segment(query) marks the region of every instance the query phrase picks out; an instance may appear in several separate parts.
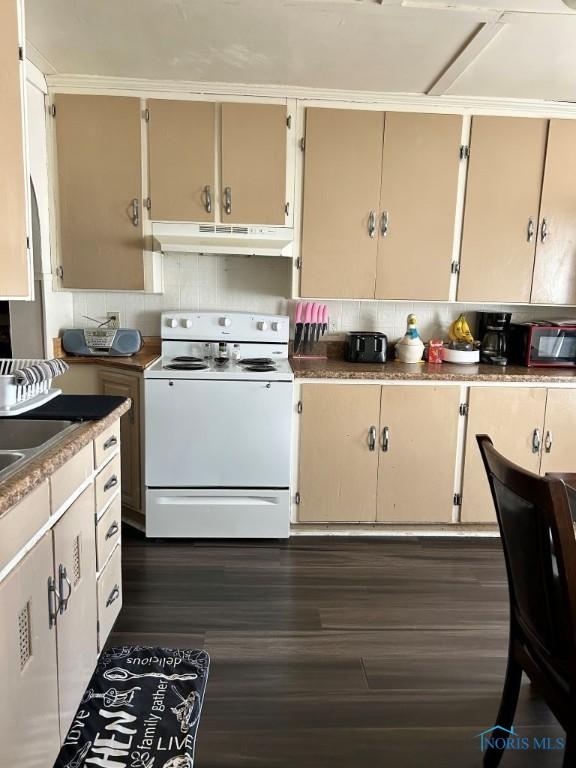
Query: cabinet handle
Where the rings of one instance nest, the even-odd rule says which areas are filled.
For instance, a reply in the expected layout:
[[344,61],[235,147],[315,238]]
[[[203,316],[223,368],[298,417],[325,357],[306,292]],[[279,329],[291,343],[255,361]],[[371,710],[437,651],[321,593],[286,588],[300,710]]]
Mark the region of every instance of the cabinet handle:
[[120,596],[120,590],[118,584],[115,584],[106,602],[106,607],[110,607]]
[[368,233],[370,238],[374,238],[376,234],[376,210],[371,210],[369,214],[368,221]]
[[133,226],[138,227],[140,219],[139,208],[139,199],[135,197],[132,201],[132,220]]
[[227,186],[224,190],[224,210],[226,214],[231,214],[232,208],[232,196],[231,187]]
[[376,441],[377,431],[375,426],[370,426],[368,433],[368,447],[370,451],[374,451],[376,446]]
[[541,435],[540,431],[537,427],[533,432],[532,441],[532,453],[536,454],[540,452],[541,446]]
[[382,431],[381,451],[386,452],[389,450],[390,438],[390,431],[388,426],[385,426]]
[[[59,564],[59,588],[60,592],[59,597],[59,613],[62,614],[67,610],[68,604],[72,591],[72,586],[67,574],[67,569],[63,564]],[[68,591],[66,597],[63,597],[64,588],[64,584],[68,586]]]
[[48,592],[49,622],[49,628],[52,628],[56,623],[58,611],[58,605],[60,602],[60,595],[56,587],[55,581],[53,577],[49,575],[47,584]]
[[110,477],[110,479],[104,484],[103,489],[105,493],[118,484],[118,480],[117,475],[114,475]]
[[212,201],[211,188],[209,184],[204,187],[204,203],[205,209],[207,213],[212,213]]
[[530,217],[528,221],[527,232],[527,242],[529,243],[533,242],[535,233],[535,222],[533,217]]
[[115,520],[110,526],[105,536],[105,540],[107,540],[111,538],[118,533],[119,529],[119,525],[117,521]]
[[552,448],[553,442],[553,436],[550,430],[547,430],[545,438],[545,451],[548,455],[550,453]]
[[103,450],[107,450],[112,447],[118,444],[118,440],[116,436],[115,437],[114,435],[107,439],[103,445]]
[[381,215],[380,230],[382,237],[386,237],[388,233],[389,223],[389,216],[388,211],[383,211]]
[[541,226],[541,242],[544,243],[548,237],[549,233],[548,228],[547,218],[543,218]]

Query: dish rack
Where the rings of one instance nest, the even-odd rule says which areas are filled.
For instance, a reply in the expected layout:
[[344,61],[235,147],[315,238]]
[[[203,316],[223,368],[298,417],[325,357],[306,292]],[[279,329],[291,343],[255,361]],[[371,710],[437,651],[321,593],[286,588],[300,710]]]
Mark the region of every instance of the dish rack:
[[16,383],[14,373],[18,370],[44,361],[36,359],[0,359],[0,416],[9,416],[24,413],[47,402],[61,393],[61,389],[51,389],[53,378],[47,379],[41,382],[32,384],[24,384]]

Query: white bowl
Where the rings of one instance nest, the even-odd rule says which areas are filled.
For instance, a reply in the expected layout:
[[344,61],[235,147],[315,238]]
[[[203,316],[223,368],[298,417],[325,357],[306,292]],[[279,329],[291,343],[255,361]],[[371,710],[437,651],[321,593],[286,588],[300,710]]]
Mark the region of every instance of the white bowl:
[[459,364],[475,364],[479,362],[480,354],[478,349],[470,350],[457,350],[445,347],[442,347],[442,358],[444,362]]

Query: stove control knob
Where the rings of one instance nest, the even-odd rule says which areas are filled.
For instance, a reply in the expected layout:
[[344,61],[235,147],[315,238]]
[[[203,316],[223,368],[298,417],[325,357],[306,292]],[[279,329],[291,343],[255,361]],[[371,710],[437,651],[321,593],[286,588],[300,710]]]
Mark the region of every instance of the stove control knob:
[[187,318],[183,319],[182,318],[181,325],[185,328],[189,328],[192,326],[192,322],[191,319]]
[[265,321],[258,321],[257,326],[258,329],[262,331],[264,331],[268,330],[268,323]]
[[273,321],[271,324],[271,327],[273,331],[280,331],[282,327],[281,323],[277,321]]
[[171,328],[173,328],[177,327],[177,320],[174,318],[168,318],[166,321],[167,326]]
[[220,325],[224,327],[230,327],[231,325],[231,319],[227,317],[221,317],[219,321]]

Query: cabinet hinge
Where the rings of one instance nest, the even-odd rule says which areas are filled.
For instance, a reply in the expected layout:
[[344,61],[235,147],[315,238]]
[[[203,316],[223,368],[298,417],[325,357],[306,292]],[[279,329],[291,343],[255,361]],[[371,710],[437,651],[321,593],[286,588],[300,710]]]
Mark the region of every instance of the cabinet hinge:
[[50,116],[55,117],[56,115],[56,105],[52,103],[48,107],[48,112]]
[[458,274],[460,271],[460,263],[457,261],[452,261],[451,266],[451,274]]
[[469,404],[465,403],[461,403],[459,407],[459,414],[462,416],[467,416],[469,413]]
[[152,198],[148,197],[144,199],[143,203],[145,208],[150,211],[151,209],[151,199]]
[[145,108],[143,112],[143,119],[147,122],[149,122],[150,116],[150,112],[148,108]]
[[462,145],[460,148],[460,159],[468,159],[470,155],[470,147],[467,145]]
[[288,216],[289,214],[290,203],[288,202],[286,202],[285,207],[285,215]]
[[294,500],[296,505],[300,505],[301,501],[301,497],[299,492],[296,492]]
[[461,506],[462,504],[462,495],[458,493],[455,493],[453,497],[453,504],[456,506]]
[[55,272],[56,277],[63,279],[63,268],[60,264],[60,266],[56,267]]
[[303,408],[302,401],[298,401],[297,406],[297,413],[300,414],[302,413]]
[[23,61],[24,58],[23,53],[23,47],[21,46],[20,45],[18,50],[19,52],[19,60],[22,61]]
[[302,137],[299,142],[299,146],[301,151],[304,151],[305,149],[305,137]]
[[26,249],[29,250],[30,250],[30,239],[28,235],[26,238]]
[[301,257],[298,257],[295,262],[296,269],[299,270],[300,270],[302,266],[302,262]]
[[291,129],[292,123],[292,116],[290,115],[288,115],[286,120],[286,124],[288,129]]

